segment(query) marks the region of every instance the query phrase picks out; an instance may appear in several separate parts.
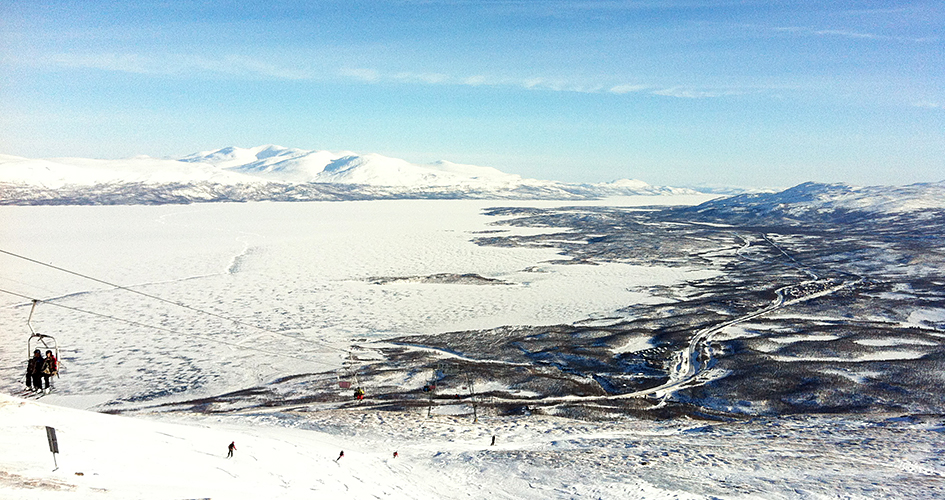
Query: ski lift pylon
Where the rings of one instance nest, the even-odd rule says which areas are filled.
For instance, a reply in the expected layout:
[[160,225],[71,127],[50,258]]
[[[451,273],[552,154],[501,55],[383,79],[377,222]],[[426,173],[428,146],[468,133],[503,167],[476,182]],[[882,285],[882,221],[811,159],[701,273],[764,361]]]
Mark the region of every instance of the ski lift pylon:
[[364,397],[364,392],[359,381],[358,376],[357,369],[354,365],[352,353],[349,350],[348,355],[348,359],[344,362],[339,374],[338,375],[338,385],[340,389],[348,389],[355,388],[354,397],[360,400]]

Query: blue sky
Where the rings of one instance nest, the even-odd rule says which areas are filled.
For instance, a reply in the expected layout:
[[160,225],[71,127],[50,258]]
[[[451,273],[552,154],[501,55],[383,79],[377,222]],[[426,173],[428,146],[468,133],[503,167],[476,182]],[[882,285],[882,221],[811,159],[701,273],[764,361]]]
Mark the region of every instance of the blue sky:
[[175,156],[232,145],[246,147],[272,143],[297,148],[374,152],[419,163],[440,159],[489,166],[528,177],[587,183],[634,177],[653,184],[688,185],[788,186],[809,180],[858,184],[899,184],[945,180],[945,5],[940,1],[873,1],[581,0],[177,1],[8,1],[0,3],[0,153],[32,157],[70,156],[116,158],[136,155]]

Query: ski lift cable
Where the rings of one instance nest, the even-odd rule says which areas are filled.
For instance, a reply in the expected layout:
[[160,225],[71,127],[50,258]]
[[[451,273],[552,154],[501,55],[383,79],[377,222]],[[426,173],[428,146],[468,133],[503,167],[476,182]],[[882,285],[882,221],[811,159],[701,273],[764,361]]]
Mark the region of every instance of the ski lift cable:
[[178,302],[176,302],[120,285],[40,261],[21,255],[1,249],[0,253],[4,254],[59,271],[89,280],[115,288],[130,292],[149,298],[177,306],[196,312],[232,322],[238,325],[245,326],[277,335],[292,339],[294,341],[300,341],[319,345],[340,352],[349,353],[349,350],[336,347],[324,342],[309,339],[294,337],[278,331],[272,330],[218,314],[200,309]]
[[0,280],[8,281],[19,285],[23,285],[31,288],[41,290],[50,293],[55,293],[53,290],[40,286],[34,284],[21,281],[5,276],[0,276]]
[[58,307],[91,315],[139,326],[165,331],[171,333],[179,334],[179,332],[163,327],[150,325],[135,321],[86,310],[52,302],[45,301],[41,299],[36,299],[26,295],[4,289],[0,289],[0,292],[26,299],[35,302],[39,302]]
[[[48,302],[4,289],[0,289],[0,292],[26,299],[28,300],[41,302],[49,305],[66,309],[137,326],[159,330],[179,335],[188,335],[188,334],[164,327],[151,325],[135,321],[73,307],[53,302]],[[286,358],[290,358],[310,363],[328,366],[333,366],[335,365],[297,356],[271,351],[250,346],[242,345],[238,343],[225,341],[213,338],[213,342],[229,346],[240,349],[250,350]]]

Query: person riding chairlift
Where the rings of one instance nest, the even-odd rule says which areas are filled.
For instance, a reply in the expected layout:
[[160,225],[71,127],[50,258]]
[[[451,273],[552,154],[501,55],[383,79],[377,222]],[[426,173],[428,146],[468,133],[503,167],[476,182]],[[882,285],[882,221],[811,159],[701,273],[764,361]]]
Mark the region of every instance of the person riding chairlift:
[[29,359],[27,367],[26,378],[26,384],[29,391],[38,391],[42,389],[41,385],[42,379],[44,361],[40,349],[35,349],[33,353],[33,357]]
[[58,362],[51,350],[46,350],[46,356],[43,361],[41,372],[45,385],[45,391],[50,392],[50,377],[54,375],[58,375]]

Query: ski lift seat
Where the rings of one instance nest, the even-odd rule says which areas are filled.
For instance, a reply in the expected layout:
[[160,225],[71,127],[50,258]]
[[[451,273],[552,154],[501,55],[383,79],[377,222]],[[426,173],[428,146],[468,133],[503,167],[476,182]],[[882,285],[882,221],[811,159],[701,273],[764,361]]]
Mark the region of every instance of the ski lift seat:
[[59,347],[57,342],[54,336],[37,333],[33,328],[32,323],[32,319],[38,300],[33,300],[29,316],[27,321],[27,325],[30,331],[30,336],[27,345],[27,358],[32,357],[35,350],[39,350],[43,356],[46,351],[51,351],[61,367]]

